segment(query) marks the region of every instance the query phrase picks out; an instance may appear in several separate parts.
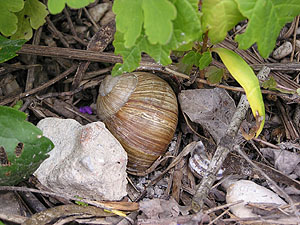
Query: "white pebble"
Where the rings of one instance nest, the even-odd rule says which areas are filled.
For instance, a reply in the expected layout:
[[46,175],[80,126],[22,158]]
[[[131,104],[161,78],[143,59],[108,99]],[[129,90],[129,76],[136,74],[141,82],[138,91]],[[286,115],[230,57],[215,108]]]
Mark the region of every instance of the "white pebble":
[[105,13],[109,8],[110,4],[108,3],[102,3],[95,6],[96,7],[91,8],[88,10],[91,16],[96,23],[102,18]]
[[276,49],[274,50],[273,54],[273,58],[276,59],[281,59],[288,55],[292,52],[292,46],[291,42],[287,42],[289,41],[286,42]]
[[257,215],[253,213],[251,209],[244,206],[248,203],[270,203],[282,205],[286,204],[278,195],[270,190],[255,183],[251,181],[245,180],[240,180],[230,185],[227,189],[226,202],[231,203],[241,200],[245,201],[229,208],[234,215],[241,218],[252,217],[256,217]]

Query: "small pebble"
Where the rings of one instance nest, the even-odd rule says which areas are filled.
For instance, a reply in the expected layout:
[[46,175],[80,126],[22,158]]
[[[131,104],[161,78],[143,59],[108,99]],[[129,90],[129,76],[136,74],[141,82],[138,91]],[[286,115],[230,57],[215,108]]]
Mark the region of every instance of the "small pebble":
[[76,32],[80,34],[84,34],[88,29],[88,27],[86,26],[76,26],[75,29]]
[[300,40],[296,40],[295,45],[295,50],[299,52],[300,52]]
[[100,25],[103,26],[107,24],[113,20],[114,20],[115,16],[115,15],[112,10],[109,10],[103,17],[100,22]]
[[109,8],[110,4],[108,3],[102,3],[95,6],[96,7],[91,8],[88,10],[91,16],[96,23],[102,18],[105,13]]
[[273,54],[273,58],[276,59],[281,59],[288,55],[292,52],[292,46],[291,42],[286,42],[281,45],[281,46],[274,50]]

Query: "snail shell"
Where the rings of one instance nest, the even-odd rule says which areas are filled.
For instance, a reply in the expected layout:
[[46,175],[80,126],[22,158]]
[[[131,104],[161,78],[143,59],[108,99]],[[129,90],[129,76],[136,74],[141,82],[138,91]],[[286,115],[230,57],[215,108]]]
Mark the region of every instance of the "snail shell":
[[127,152],[128,156],[128,171],[137,172],[142,172],[149,168],[154,161],[160,156],[164,154],[173,136],[176,129],[178,117],[178,109],[176,95],[166,81],[150,73],[140,72],[132,72],[115,77],[107,76],[103,81],[100,86],[97,102],[97,112],[99,117],[106,125],[110,131],[119,141]]

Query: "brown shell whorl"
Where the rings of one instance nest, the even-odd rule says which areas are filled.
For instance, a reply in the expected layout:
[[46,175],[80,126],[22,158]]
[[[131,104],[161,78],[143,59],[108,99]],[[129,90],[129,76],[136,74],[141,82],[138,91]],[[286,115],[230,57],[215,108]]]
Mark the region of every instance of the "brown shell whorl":
[[[106,81],[100,89],[100,93],[97,102],[98,115],[104,122],[113,135],[119,140],[128,154],[128,169],[132,171],[143,171],[150,167],[153,162],[160,156],[164,154],[176,130],[178,114],[177,101],[176,96],[170,86],[162,79],[150,73],[134,72],[133,73],[121,75],[117,81]],[[114,88],[103,87],[108,83],[113,83]],[[111,76],[108,80],[114,80]]]

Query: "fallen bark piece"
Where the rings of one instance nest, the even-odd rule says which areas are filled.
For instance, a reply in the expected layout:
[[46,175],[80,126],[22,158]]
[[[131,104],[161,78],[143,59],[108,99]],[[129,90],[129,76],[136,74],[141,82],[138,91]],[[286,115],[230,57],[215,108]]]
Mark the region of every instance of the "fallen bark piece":
[[120,200],[127,194],[126,189],[127,182],[126,177],[127,154],[121,145],[107,129],[102,122],[96,122],[81,126],[77,121],[70,119],[47,118],[40,121],[37,126],[43,131],[44,135],[53,141],[55,148],[49,153],[50,157],[42,163],[38,169],[34,174],[43,185],[55,192],[99,200]]

